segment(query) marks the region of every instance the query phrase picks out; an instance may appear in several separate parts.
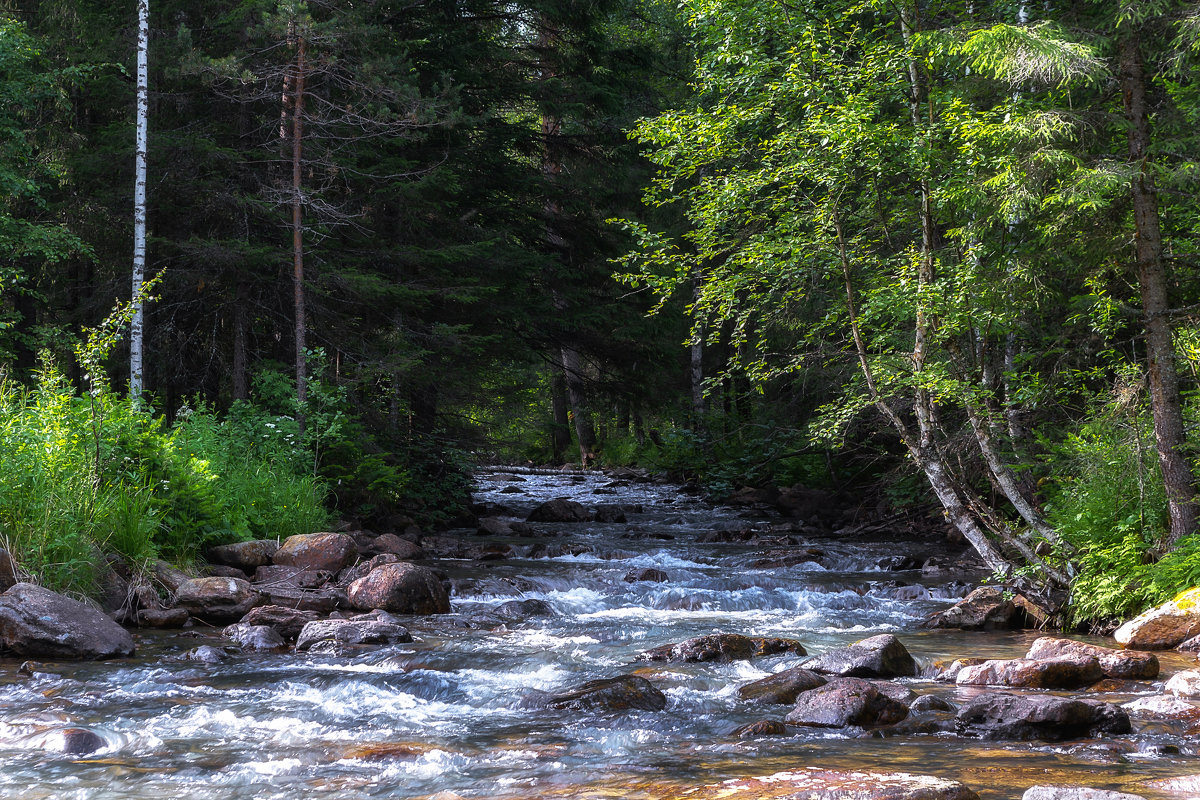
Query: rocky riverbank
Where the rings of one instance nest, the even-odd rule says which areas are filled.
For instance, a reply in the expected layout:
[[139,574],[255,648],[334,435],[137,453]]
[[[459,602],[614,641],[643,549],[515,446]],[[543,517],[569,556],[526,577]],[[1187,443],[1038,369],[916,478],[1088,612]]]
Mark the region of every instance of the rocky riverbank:
[[[10,660],[13,692],[66,680],[66,659],[112,659],[108,671],[146,681],[134,645],[152,646],[166,686],[206,685],[226,671],[364,669],[405,686],[403,701],[462,708],[463,721],[501,717],[505,729],[608,731],[608,738],[632,725],[653,749],[687,742],[686,752],[757,753],[717,783],[673,776],[647,796],[698,797],[963,798],[1013,796],[1107,800],[1190,796],[1192,747],[1182,744],[1200,719],[1200,673],[1180,668],[1177,654],[1167,675],[1155,653],[1056,637],[1035,638],[1024,653],[988,658],[986,639],[955,639],[961,652],[943,644],[945,626],[981,637],[1036,621],[1037,604],[999,587],[970,590],[973,564],[933,538],[878,547],[885,531],[873,530],[859,542],[837,514],[782,518],[708,512],[694,500],[677,501],[666,488],[629,492],[631,479],[553,476],[535,488],[519,475],[497,474],[471,528],[447,533],[338,531],[216,548],[208,576],[188,576],[160,563],[149,576],[127,576],[121,603],[109,602],[107,613],[21,582],[0,593],[0,647]],[[796,765],[779,771],[776,753],[805,752],[832,740],[837,752],[863,740],[941,751],[988,741],[1035,759],[1047,747],[1128,759],[1178,759],[1169,777],[1145,776],[1134,794],[1113,792],[1110,779],[1051,785],[1031,777],[1005,796],[973,781],[946,779],[962,770],[927,760],[922,771],[875,768],[858,756],[855,769]],[[138,750],[69,715],[60,725],[0,717],[0,751],[8,728],[25,731],[16,738],[71,757]],[[1125,642],[1154,648],[1178,645],[1192,636],[1189,596],[1131,626]],[[591,733],[559,743],[523,733],[531,755],[548,746],[553,758],[589,758]],[[378,742],[386,761],[423,758],[451,741],[438,733],[437,744]],[[544,756],[522,755],[505,779],[545,788]],[[457,787],[462,796],[533,796],[516,790],[482,795],[470,781]],[[498,666],[510,689],[499,694],[483,689]],[[508,752],[507,734],[489,734],[494,757]],[[355,689],[361,695],[392,701],[373,685]],[[708,633],[671,639],[671,633],[708,628]],[[324,722],[327,736],[339,736],[340,723]],[[512,643],[529,641],[515,662]],[[403,796],[423,796],[418,780]],[[703,734],[685,733],[689,717]]]

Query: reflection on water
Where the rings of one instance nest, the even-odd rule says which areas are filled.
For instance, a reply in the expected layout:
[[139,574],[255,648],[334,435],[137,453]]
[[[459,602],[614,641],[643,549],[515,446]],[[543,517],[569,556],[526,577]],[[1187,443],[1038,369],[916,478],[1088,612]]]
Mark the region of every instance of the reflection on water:
[[[698,784],[811,766],[910,771],[959,779],[988,799],[1017,798],[1029,785],[1058,782],[1155,794],[1137,786],[1147,778],[1200,772],[1193,736],[1179,723],[1136,722],[1133,736],[1057,745],[978,743],[940,732],[938,718],[914,719],[889,731],[800,731],[790,736],[737,739],[731,734],[744,724],[785,715],[786,707],[755,707],[737,697],[736,687],[798,663],[794,655],[727,664],[643,664],[633,658],[650,647],[716,631],[797,638],[812,654],[880,632],[896,632],[922,664],[965,656],[1007,657],[1023,654],[1036,634],[920,631],[920,620],[963,594],[962,584],[922,584],[918,572],[890,573],[878,566],[882,557],[919,553],[930,543],[896,540],[865,545],[824,536],[794,544],[773,540],[766,523],[742,519],[733,509],[713,508],[657,483],[607,486],[604,476],[525,475],[522,482],[484,474],[478,499],[506,505],[520,519],[543,498],[560,497],[641,507],[623,524],[532,525],[536,537],[511,537],[514,556],[502,561],[441,561],[455,586],[452,615],[410,621],[416,642],[335,656],[303,654],[237,656],[221,665],[198,665],[179,656],[200,644],[224,645],[218,634],[142,633],[136,660],[98,664],[45,664],[31,677],[17,675],[18,660],[0,662],[0,796],[16,798],[415,798],[449,791],[467,798],[665,798]],[[632,671],[649,679],[669,698],[666,711],[611,714],[528,709],[521,700],[529,690],[554,691]],[[556,614],[490,630],[468,627],[463,620],[512,599],[542,599]],[[787,549],[820,551],[819,560],[790,566],[754,567]],[[912,679],[910,688],[960,702],[969,690]],[[714,542],[712,532],[751,528],[762,530],[761,541]],[[102,748],[84,757],[72,755],[72,736],[99,736]],[[667,582],[625,580],[632,572],[650,569],[666,572]],[[1167,656],[1164,673],[1187,665],[1182,656]],[[1125,703],[1137,693],[1107,697]],[[525,494],[500,493],[513,484]]]

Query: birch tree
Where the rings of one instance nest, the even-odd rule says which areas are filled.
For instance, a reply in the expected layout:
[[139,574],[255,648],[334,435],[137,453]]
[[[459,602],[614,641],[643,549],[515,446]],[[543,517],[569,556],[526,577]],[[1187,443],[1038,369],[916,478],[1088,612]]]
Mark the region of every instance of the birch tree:
[[129,393],[132,398],[140,398],[144,384],[143,366],[144,346],[144,292],[146,261],[146,218],[148,122],[148,53],[149,31],[149,0],[137,0],[138,30],[136,90],[136,129],[134,207],[134,237],[132,279],[133,310],[130,331],[130,368]]

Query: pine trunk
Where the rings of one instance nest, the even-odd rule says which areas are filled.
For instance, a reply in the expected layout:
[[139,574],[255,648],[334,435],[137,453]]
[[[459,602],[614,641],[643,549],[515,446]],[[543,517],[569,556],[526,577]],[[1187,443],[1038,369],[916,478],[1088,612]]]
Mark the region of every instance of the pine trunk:
[[[303,116],[306,58],[304,35],[300,32],[297,36],[297,54],[293,76],[292,123],[292,198],[291,203],[292,225],[294,328],[296,388],[297,401],[302,408],[307,398],[306,331],[304,275],[302,170],[303,144]],[[304,425],[303,410],[298,412],[298,419],[302,432]]]

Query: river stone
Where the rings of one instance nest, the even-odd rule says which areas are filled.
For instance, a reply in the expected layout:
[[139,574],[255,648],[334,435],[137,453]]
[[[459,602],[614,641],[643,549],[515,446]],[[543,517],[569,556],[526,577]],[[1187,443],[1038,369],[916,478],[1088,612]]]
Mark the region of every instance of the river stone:
[[236,568],[252,574],[257,568],[272,563],[272,558],[279,548],[278,542],[271,540],[255,540],[221,545],[210,548],[207,553],[208,560],[214,564]]
[[6,591],[18,582],[18,569],[15,561],[9,552],[5,548],[0,548],[0,592]]
[[108,742],[104,737],[86,728],[74,727],[69,727],[48,732],[38,737],[43,748],[48,751],[77,756],[90,754],[108,747]]
[[297,638],[305,625],[317,619],[317,614],[313,612],[276,605],[264,605],[252,609],[239,621],[243,624],[254,626],[266,626],[272,628],[285,640],[293,640]]
[[508,625],[519,624],[535,617],[548,617],[557,616],[554,610],[547,602],[537,599],[507,601],[492,608],[471,613],[462,620],[460,625],[464,627],[489,630]]
[[153,628],[180,628],[187,624],[191,617],[188,611],[182,608],[143,608],[136,612],[137,623],[140,627]]
[[151,564],[151,572],[155,580],[170,592],[174,593],[185,583],[193,577],[179,570],[162,560],[157,560]]
[[227,638],[231,639],[241,647],[243,651],[256,652],[271,652],[286,649],[287,645],[279,632],[266,625],[252,625],[244,623],[236,623],[225,628],[222,634]]
[[630,583],[639,582],[656,582],[660,583],[670,581],[667,573],[661,570],[653,568],[645,568],[638,570],[631,570],[624,576],[623,580]]
[[900,721],[908,715],[908,707],[886,694],[873,682],[858,678],[833,678],[822,686],[800,693],[792,710],[785,718],[786,723],[796,726],[840,728],[854,725],[863,727],[889,725]]
[[1131,717],[1141,719],[1177,720],[1190,719],[1194,720],[1200,716],[1200,708],[1187,701],[1174,696],[1162,695],[1142,697],[1130,702],[1120,705]]
[[1077,653],[1045,659],[1024,658],[986,661],[980,665],[964,667],[956,676],[955,683],[960,686],[974,686],[995,685],[1019,688],[1054,689],[1073,689],[1090,685],[1100,680],[1103,675],[1098,659],[1092,655]]
[[917,664],[901,642],[893,634],[881,634],[861,640],[850,645],[831,650],[806,662],[803,666],[813,671],[845,677],[882,678],[913,676],[917,674]]
[[105,614],[92,606],[33,584],[17,583],[0,595],[0,651],[8,651],[18,656],[94,660],[130,656],[135,651],[134,643],[129,633]]
[[410,631],[389,615],[373,618],[367,615],[355,619],[345,620],[330,619],[314,621],[305,625],[297,640],[296,649],[301,651],[310,649],[319,643],[329,642],[340,645],[381,644],[404,643],[413,641]]
[[663,661],[692,663],[703,662],[726,663],[737,660],[746,660],[759,656],[773,655],[786,652],[804,656],[805,650],[797,640],[778,638],[749,637],[739,634],[715,633],[690,639],[674,644],[663,645],[639,654],[635,660],[657,662]]
[[1193,698],[1200,697],[1200,671],[1194,670],[1184,670],[1175,674],[1165,683],[1164,691],[1176,696]]
[[1155,608],[1148,610],[1120,626],[1113,634],[1115,640],[1124,647],[1139,650],[1160,650],[1174,648],[1189,639],[1200,634],[1200,587],[1184,591],[1171,600]]
[[335,609],[348,607],[349,603],[345,592],[333,587],[311,590],[289,587],[274,587],[263,584],[262,589],[269,604],[310,612],[320,615],[332,613]]
[[973,698],[960,709],[955,720],[955,729],[959,735],[992,740],[1034,740],[1057,741],[1081,738],[1092,738],[1105,734],[1122,734],[1130,732],[1130,721],[1126,712],[1114,705],[1094,700],[1071,699],[1049,695],[1020,695],[1005,693],[987,693]]
[[368,560],[342,570],[337,577],[338,585],[347,586],[355,581],[367,576],[375,569],[386,564],[400,563],[404,560],[394,554],[384,553],[375,556]]
[[234,578],[209,577],[192,579],[179,586],[175,593],[175,605],[185,609],[195,618],[212,623],[235,622],[241,619],[250,609],[267,603],[267,599],[245,580]]
[[392,554],[402,560],[417,560],[425,557],[425,553],[419,545],[392,533],[385,533],[373,539],[370,544],[371,551],[380,554]]
[[967,630],[996,630],[1020,627],[1016,606],[1010,598],[1006,596],[1007,592],[999,587],[980,587],[973,591],[951,608],[931,615],[924,623],[925,627],[936,628],[953,628]]
[[1021,800],[1146,800],[1141,796],[1120,792],[1080,787],[1040,785],[1029,788],[1022,796]]
[[1184,800],[1194,800],[1200,796],[1200,775],[1189,775],[1163,779],[1149,780],[1139,785],[1153,791],[1180,798]]
[[592,521],[594,517],[593,513],[580,503],[566,499],[560,498],[545,502],[536,507],[527,517],[527,522],[575,523]]
[[738,690],[738,694],[741,699],[766,704],[794,704],[798,695],[803,692],[825,685],[827,679],[803,667],[794,667],[742,686]]
[[1117,650],[1067,639],[1051,637],[1039,637],[1032,645],[1025,657],[1034,659],[1042,659],[1077,653],[1094,656],[1098,661],[1105,678],[1129,680],[1151,680],[1157,677],[1160,669],[1158,658],[1152,653],[1133,650]]
[[405,562],[381,565],[366,576],[350,584],[347,592],[350,603],[355,607],[363,610],[378,609],[399,613],[424,614],[435,614],[448,613],[450,609],[449,595],[436,572],[429,568]]
[[965,668],[969,666],[976,666],[985,663],[986,659],[973,657],[954,660],[949,666],[943,666],[945,662],[940,662],[935,666],[936,670],[933,675],[934,681],[951,683],[955,681],[959,673]]
[[790,735],[792,732],[784,722],[776,720],[762,720],[741,726],[733,731],[732,736],[742,739],[757,738],[757,737]]
[[664,795],[664,800],[979,800],[978,795],[961,783],[936,777],[894,772],[876,772],[803,768],[762,777],[730,779],[720,783],[693,788],[676,794]]
[[952,703],[939,695],[927,694],[918,697],[912,701],[909,705],[911,713],[936,712],[947,712],[954,711],[958,708]]
[[667,706],[667,697],[644,678],[632,675],[623,675],[613,678],[590,681],[567,691],[553,694],[536,704],[555,709],[584,711],[591,710],[624,711],[630,710],[661,711]]
[[627,522],[625,511],[623,506],[612,504],[601,504],[596,507],[595,516],[594,518],[596,522],[603,523],[622,524]]
[[274,564],[312,570],[320,570],[336,573],[353,563],[358,558],[358,549],[352,537],[344,533],[323,532],[319,533],[294,535],[287,538],[274,555],[273,560]]

